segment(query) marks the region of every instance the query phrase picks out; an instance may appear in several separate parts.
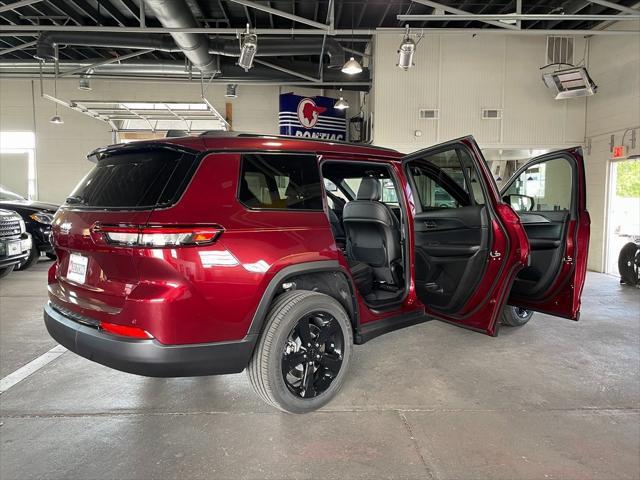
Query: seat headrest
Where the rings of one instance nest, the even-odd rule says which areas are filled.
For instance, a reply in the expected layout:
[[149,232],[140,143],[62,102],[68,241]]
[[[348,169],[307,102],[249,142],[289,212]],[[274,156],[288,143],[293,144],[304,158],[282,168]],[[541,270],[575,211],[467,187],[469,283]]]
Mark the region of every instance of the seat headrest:
[[369,177],[364,177],[361,182],[357,193],[356,200],[380,201],[381,197],[381,186],[379,180],[375,178]]

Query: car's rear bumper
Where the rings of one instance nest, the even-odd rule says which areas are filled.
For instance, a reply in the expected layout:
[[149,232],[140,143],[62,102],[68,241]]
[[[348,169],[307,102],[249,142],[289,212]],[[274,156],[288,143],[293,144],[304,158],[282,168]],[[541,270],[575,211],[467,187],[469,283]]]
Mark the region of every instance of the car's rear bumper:
[[44,319],[47,330],[54,339],[68,349],[88,359],[121,371],[152,377],[179,377],[239,373],[246,367],[252,354],[255,343],[255,337],[248,337],[240,341],[177,345],[164,345],[154,340],[141,340],[108,334],[94,327],[82,324],[64,315],[47,303],[44,309]]

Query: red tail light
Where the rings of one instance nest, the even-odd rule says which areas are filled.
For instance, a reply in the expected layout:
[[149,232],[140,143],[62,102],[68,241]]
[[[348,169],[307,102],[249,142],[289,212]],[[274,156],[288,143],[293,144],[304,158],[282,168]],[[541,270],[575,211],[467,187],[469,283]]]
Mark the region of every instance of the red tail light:
[[91,227],[91,233],[101,238],[107,243],[111,245],[131,247],[150,248],[185,246],[205,245],[214,243],[223,232],[223,228],[219,226],[169,226],[157,225],[153,226],[131,225],[105,225],[97,223]]
[[144,330],[140,328],[122,325],[115,324],[106,322],[100,322],[99,327],[100,329],[112,334],[123,336],[131,338],[142,339],[150,339],[154,337],[151,334]]

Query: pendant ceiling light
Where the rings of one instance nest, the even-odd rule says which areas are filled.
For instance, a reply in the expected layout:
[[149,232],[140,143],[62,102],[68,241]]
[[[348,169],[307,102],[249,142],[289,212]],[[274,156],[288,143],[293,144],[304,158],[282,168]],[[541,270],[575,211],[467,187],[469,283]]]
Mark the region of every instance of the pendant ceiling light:
[[349,108],[349,104],[348,103],[343,97],[340,97],[338,101],[335,103],[334,108],[338,109],[339,110],[344,110]]
[[351,56],[349,60],[344,64],[342,68],[342,72],[346,74],[352,75],[361,73],[363,69],[359,62],[352,56]]
[[63,119],[59,116],[58,112],[57,93],[57,78],[59,73],[58,52],[56,44],[55,57],[55,61],[54,68],[55,66],[54,77],[54,96],[56,100],[55,105],[55,115],[50,119],[50,123],[60,125],[64,123]]
[[347,101],[343,98],[342,93],[342,87],[340,90],[340,96],[338,101],[334,104],[334,108],[340,110],[345,110],[349,108],[349,105]]
[[[344,64],[341,70],[344,74],[353,75],[361,73],[363,69],[360,63],[355,59],[353,54],[348,61]],[[352,19],[351,17],[352,23],[352,50],[353,48],[354,29],[353,20],[353,4],[352,7]]]

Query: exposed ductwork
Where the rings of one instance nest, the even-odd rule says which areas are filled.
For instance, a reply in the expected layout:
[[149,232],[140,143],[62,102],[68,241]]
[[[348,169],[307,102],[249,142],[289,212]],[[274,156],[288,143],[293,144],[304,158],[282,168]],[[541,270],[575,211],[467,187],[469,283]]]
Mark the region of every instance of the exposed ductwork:
[[[294,40],[290,39],[277,39],[261,38],[257,52],[257,57],[290,56],[306,56],[319,55],[321,48],[321,41],[316,38],[299,38]],[[240,54],[240,46],[237,39],[218,38],[209,39],[210,52],[220,55],[238,57]],[[325,41],[325,52],[329,57],[329,62],[327,66],[330,68],[341,68],[345,61],[345,53],[343,47],[333,38],[327,37]]]
[[150,35],[145,36],[137,34],[123,34],[88,32],[43,32],[40,36],[36,48],[36,58],[43,60],[55,60],[55,45],[67,45],[97,47],[123,48],[132,49],[151,49],[168,52],[180,52],[181,50],[170,36]]
[[[68,45],[136,49],[152,49],[168,52],[180,52],[181,50],[170,36],[109,33],[81,32],[45,32],[40,35],[37,45],[36,57],[43,60],[53,60],[55,56],[55,45]],[[321,43],[319,39],[306,37],[293,40],[287,39],[261,38],[257,53],[257,57],[288,56],[311,56],[320,54]],[[240,47],[237,39],[217,37],[208,40],[208,50],[210,54],[238,57],[240,53]],[[334,38],[329,37],[325,38],[325,52],[329,58],[328,68],[341,68],[345,61],[345,53],[343,47]]]
[[[209,53],[209,40],[206,34],[184,33],[177,32],[171,34],[175,42],[192,64],[201,71],[211,73],[215,73],[219,71],[219,59],[213,55]],[[168,28],[194,28],[199,26],[191,10],[184,0],[144,0],[145,4],[150,8],[163,27]]]
[[[139,59],[118,63],[96,65],[102,59],[88,59],[80,61],[61,60],[59,64],[60,75],[75,70],[80,70],[72,76],[65,78],[77,78],[82,76],[84,71],[91,69],[91,78],[153,80],[186,80],[200,78],[197,72],[190,72],[182,61],[163,61]],[[255,65],[248,73],[230,61],[221,63],[222,75],[213,82],[246,84],[314,84],[294,76],[260,64]],[[346,90],[368,91],[370,84],[370,72],[366,67],[360,75],[344,76],[339,69],[331,69],[325,68],[322,77],[315,84],[327,87],[342,87]],[[39,62],[31,60],[0,60],[0,78],[38,75],[42,67],[43,76],[47,77],[54,74],[54,68],[52,64],[43,65]],[[288,70],[298,72],[309,77],[315,77],[317,73],[317,65],[311,62],[294,61],[284,62],[280,61],[276,64]]]

